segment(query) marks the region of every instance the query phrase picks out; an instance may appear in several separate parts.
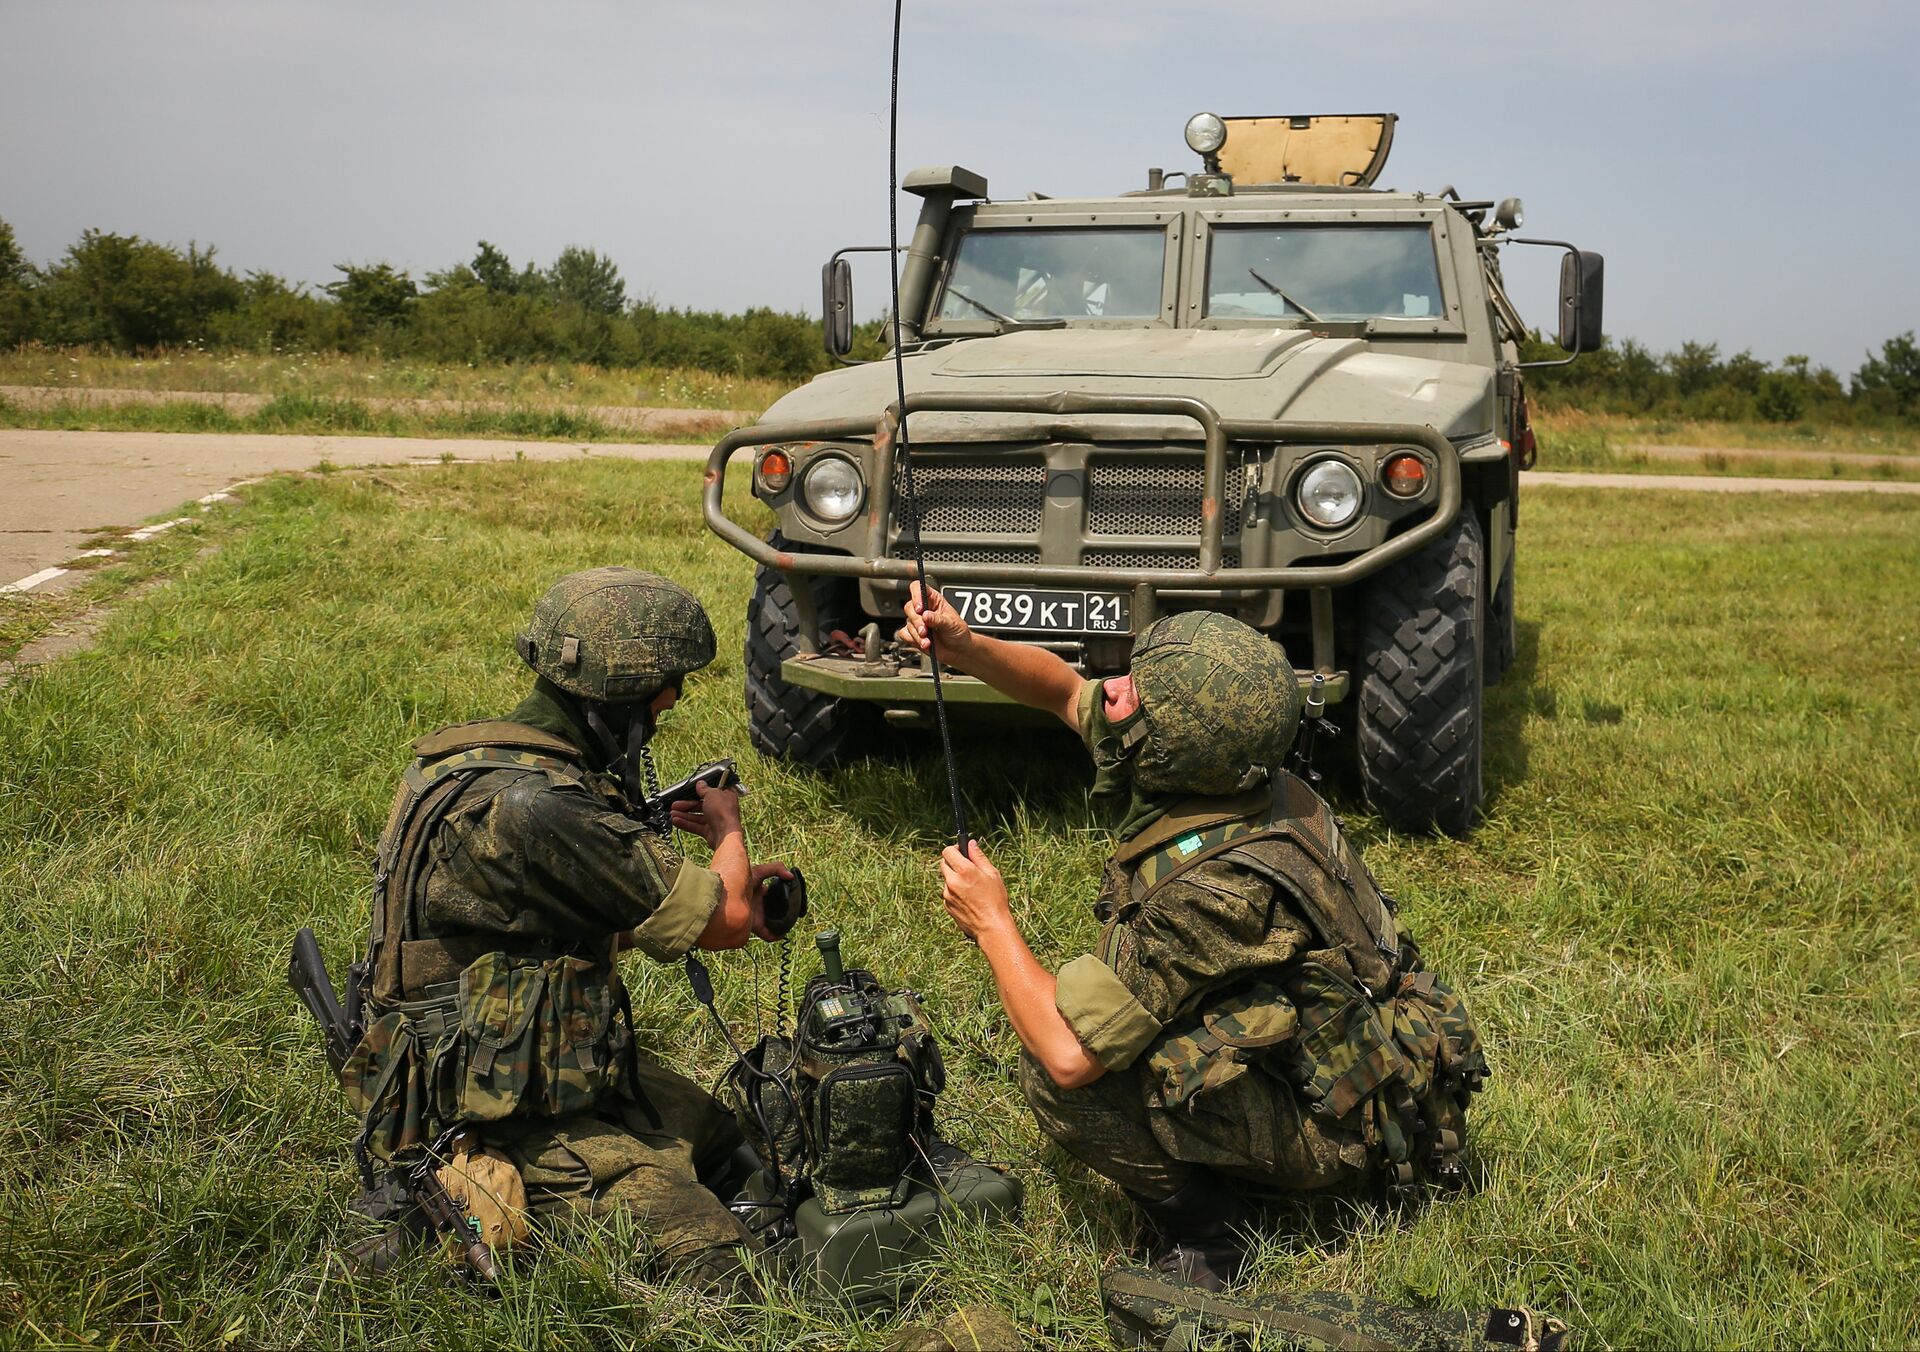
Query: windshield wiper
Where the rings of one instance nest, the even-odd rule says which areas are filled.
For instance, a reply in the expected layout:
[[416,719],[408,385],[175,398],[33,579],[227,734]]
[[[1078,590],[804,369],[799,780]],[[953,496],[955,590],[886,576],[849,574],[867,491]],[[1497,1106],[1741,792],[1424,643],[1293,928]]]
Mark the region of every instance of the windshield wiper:
[[1292,306],[1312,322],[1324,322],[1319,315],[1302,304],[1277,285],[1261,274],[1256,269],[1249,267],[1248,272],[1253,278],[1264,286],[1272,293],[1278,296],[1286,303]]
[[953,295],[1003,326],[1002,332],[1017,329],[1052,329],[1065,327],[1066,321],[1062,318],[1050,318],[1031,320],[1022,320],[1004,314],[981,302],[950,284],[946,289],[948,294]]

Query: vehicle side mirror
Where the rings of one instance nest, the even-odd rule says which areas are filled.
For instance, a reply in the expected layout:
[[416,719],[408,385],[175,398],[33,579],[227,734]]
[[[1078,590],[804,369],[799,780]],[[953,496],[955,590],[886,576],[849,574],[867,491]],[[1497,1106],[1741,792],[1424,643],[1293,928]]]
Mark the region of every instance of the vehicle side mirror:
[[852,348],[852,285],[850,263],[843,257],[834,257],[822,269],[823,305],[822,325],[824,345],[827,352],[835,357],[844,357]]
[[1604,269],[1603,257],[1599,253],[1571,249],[1562,259],[1559,299],[1558,345],[1569,353],[1591,352],[1600,347],[1603,330],[1602,312]]
[[1583,353],[1597,350],[1602,343],[1603,323],[1602,313],[1604,265],[1601,254],[1579,249],[1567,241],[1508,236],[1503,239],[1506,244],[1557,248],[1563,251],[1558,312],[1557,343],[1568,355],[1554,359],[1516,362],[1518,368],[1535,368],[1566,365]]

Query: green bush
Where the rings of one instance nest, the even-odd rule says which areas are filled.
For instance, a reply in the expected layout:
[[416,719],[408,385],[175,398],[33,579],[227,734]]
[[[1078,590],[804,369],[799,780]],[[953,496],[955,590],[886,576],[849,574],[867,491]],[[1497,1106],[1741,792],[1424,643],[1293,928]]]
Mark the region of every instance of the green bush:
[[143,350],[205,337],[214,314],[238,307],[245,291],[233,274],[215,264],[213,246],[202,249],[191,243],[185,254],[171,246],[149,242],[138,236],[88,230],[34,287],[40,340],[64,344],[98,344],[124,351]]

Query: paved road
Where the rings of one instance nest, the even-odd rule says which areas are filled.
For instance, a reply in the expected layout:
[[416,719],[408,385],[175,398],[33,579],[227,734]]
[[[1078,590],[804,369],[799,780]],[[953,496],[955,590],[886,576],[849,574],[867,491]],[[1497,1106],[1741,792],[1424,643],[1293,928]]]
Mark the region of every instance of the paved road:
[[[0,587],[73,560],[88,545],[90,532],[101,527],[125,527],[240,481],[276,471],[308,469],[325,460],[337,465],[434,463],[449,455],[460,460],[506,459],[519,455],[538,460],[574,459],[585,455],[640,459],[701,460],[708,448],[690,444],[568,443],[489,440],[12,430],[0,428]],[[1830,492],[1920,493],[1920,483],[1904,482],[1546,472],[1528,472],[1526,484],[1590,488],[1732,492]]]
[[643,459],[704,459],[709,448],[700,445],[668,444],[521,442],[493,440],[17,430],[0,428],[0,586],[69,561],[89,544],[89,533],[101,527],[125,527],[240,481],[276,471],[309,469],[324,461],[337,465],[434,463],[449,455],[460,460],[513,459],[559,460],[595,456]]

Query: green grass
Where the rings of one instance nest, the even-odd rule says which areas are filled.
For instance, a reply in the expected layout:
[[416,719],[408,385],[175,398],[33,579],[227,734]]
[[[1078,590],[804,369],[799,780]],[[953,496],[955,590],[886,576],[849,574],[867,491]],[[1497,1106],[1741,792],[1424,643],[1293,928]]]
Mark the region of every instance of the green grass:
[[410,397],[568,405],[611,405],[760,410],[791,388],[789,382],[678,368],[608,368],[572,362],[453,364],[359,355],[289,351],[257,354],[186,347],[138,358],[93,350],[26,346],[0,350],[0,385],[127,388],[148,390],[293,394],[327,398]]
[[[1535,410],[1534,424],[1539,443],[1538,468],[1545,470],[1600,471],[1652,474],[1907,481],[1920,480],[1920,430],[1896,426],[1861,427],[1694,422],[1629,418],[1572,411]],[[1645,446],[1690,448],[1698,453],[1684,458],[1655,457],[1640,449]],[[1846,457],[1862,455],[1884,458],[1863,463]],[[1769,452],[1793,452],[1789,457]]]
[[[357,1287],[325,1274],[318,1255],[343,1229],[350,1122],[282,975],[291,931],[312,922],[337,969],[361,938],[370,854],[411,738],[442,723],[505,710],[524,684],[508,639],[549,580],[579,566],[626,561],[677,577],[704,597],[721,632],[720,657],[668,719],[659,746],[667,772],[722,753],[742,760],[754,850],[807,868],[820,922],[841,928],[849,954],[923,990],[948,1052],[945,1129],[976,1154],[1012,1162],[1028,1185],[1026,1226],[955,1235],[945,1275],[903,1317],[936,1322],[954,1303],[981,1299],[1028,1323],[1043,1285],[1059,1300],[1037,1341],[1104,1346],[1094,1281],[1131,1229],[1116,1195],[1039,1140],[1008,1073],[1015,1051],[981,960],[943,918],[933,860],[947,821],[939,764],[923,749],[819,778],[760,761],[748,748],[740,695],[740,630],[751,571],[698,523],[696,466],[593,461],[420,469],[270,481],[200,528],[215,551],[178,556],[176,582],[126,600],[98,644],[0,695],[0,909],[0,1323],[9,1342],[217,1345],[881,1347],[897,1325],[797,1301],[723,1313],[645,1278],[619,1228],[517,1268],[494,1301],[451,1293],[430,1263]],[[1487,1185],[1406,1223],[1328,1202],[1280,1215],[1253,1274],[1257,1289],[1336,1287],[1449,1305],[1544,1302],[1585,1330],[1589,1346],[1913,1345],[1920,1256],[1913,1029],[1920,1028],[1915,667],[1920,658],[1920,504],[1898,499],[1791,499],[1537,490],[1522,519],[1519,664],[1489,697],[1491,817],[1470,843],[1392,837],[1349,796],[1336,801],[1439,970],[1462,987],[1483,1025],[1497,1074],[1474,1114]],[[976,825],[1007,872],[1034,946],[1055,965],[1093,940],[1090,902],[1106,846],[1068,742],[1021,737],[966,739],[961,768]],[[627,966],[643,1040],[670,1064],[710,1077],[724,1058],[676,972],[633,958]],[[714,963],[726,1010],[744,1031],[775,970],[770,953]]]
[[709,432],[647,431],[612,426],[590,412],[562,407],[475,408],[450,405],[444,412],[377,407],[356,399],[282,393],[250,413],[236,413],[218,405],[181,400],[113,405],[63,400],[31,407],[0,397],[0,427],[64,430],[97,430],[508,439],[600,442],[663,441],[711,442]]

